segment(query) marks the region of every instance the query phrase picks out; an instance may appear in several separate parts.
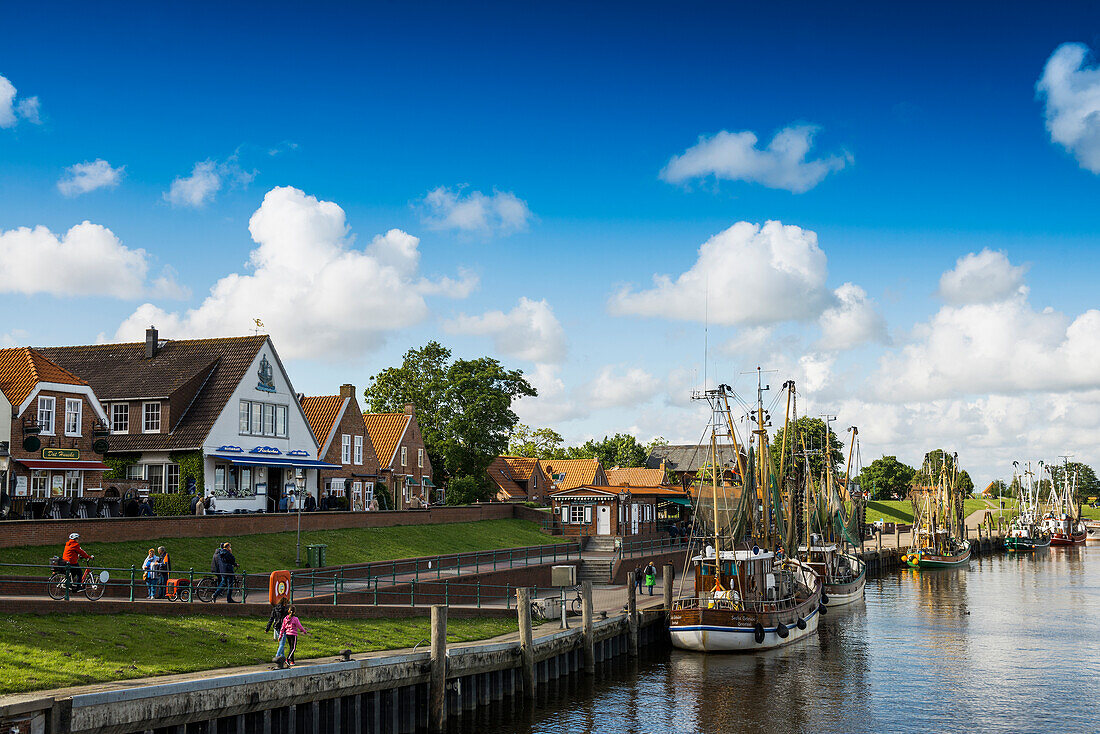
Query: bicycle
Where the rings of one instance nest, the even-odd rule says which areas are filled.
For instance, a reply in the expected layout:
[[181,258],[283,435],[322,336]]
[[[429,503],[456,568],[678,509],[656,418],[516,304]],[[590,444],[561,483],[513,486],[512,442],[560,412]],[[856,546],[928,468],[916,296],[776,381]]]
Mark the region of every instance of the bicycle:
[[[212,603],[219,584],[219,576],[215,574],[210,574],[205,576],[196,583],[195,588],[195,598],[204,603]],[[227,597],[231,596],[242,589],[243,585],[243,575],[232,574],[226,592]]]
[[94,573],[91,567],[85,567],[79,583],[81,588],[73,589],[70,583],[70,576],[68,570],[60,570],[56,565],[47,583],[49,596],[54,600],[61,600],[75,593],[83,592],[89,601],[99,600],[103,596],[110,574],[105,570]]

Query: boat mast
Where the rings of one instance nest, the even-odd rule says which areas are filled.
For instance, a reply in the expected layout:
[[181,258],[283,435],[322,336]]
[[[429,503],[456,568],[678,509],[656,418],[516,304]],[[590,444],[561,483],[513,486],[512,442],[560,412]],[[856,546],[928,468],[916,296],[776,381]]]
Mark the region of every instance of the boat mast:
[[718,470],[716,432],[714,423],[712,420],[711,433],[711,445],[712,455],[711,460],[712,488],[713,520],[714,524],[715,572],[715,582],[714,591],[719,591],[723,589],[721,578],[721,556],[719,518],[718,508],[717,475]]

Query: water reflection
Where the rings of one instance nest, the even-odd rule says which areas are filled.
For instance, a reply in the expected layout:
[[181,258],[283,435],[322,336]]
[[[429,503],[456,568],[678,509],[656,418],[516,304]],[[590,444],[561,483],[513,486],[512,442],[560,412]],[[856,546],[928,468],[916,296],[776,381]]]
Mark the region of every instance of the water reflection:
[[1098,551],[1079,548],[1062,548],[972,560],[968,568],[902,572],[868,582],[866,602],[833,610],[822,620],[818,635],[785,648],[757,655],[709,655],[669,651],[642,663],[608,666],[594,681],[581,677],[544,694],[534,708],[520,706],[466,723],[465,729],[483,734],[511,732],[611,732],[615,734],[658,732],[713,732],[1052,731],[1077,727],[1093,732],[1100,724],[1100,693],[1095,685],[1100,667],[1100,579]]

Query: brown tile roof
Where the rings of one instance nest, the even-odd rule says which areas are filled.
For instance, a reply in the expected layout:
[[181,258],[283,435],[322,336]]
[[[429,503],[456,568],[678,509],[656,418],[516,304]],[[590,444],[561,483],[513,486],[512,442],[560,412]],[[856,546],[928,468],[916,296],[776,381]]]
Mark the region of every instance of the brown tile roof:
[[319,456],[324,456],[328,447],[327,443],[332,430],[348,399],[339,395],[328,396],[302,397],[301,403],[310,427],[320,446]]
[[504,460],[511,470],[511,473],[517,482],[528,482],[532,476],[539,468],[540,460],[536,458],[509,456],[498,457]]
[[239,337],[164,341],[152,359],[145,359],[145,342],[39,348],[46,357],[87,381],[102,402],[143,397],[166,397],[179,389],[188,390],[197,385],[196,392],[178,422],[173,418],[174,425],[170,433],[112,435],[109,439],[112,453],[154,450],[187,450],[200,448],[260,349],[269,340],[266,335]]
[[405,413],[364,413],[363,418],[368,434],[376,452],[381,468],[390,468],[399,442],[409,423],[411,416]]
[[486,470],[490,479],[508,499],[523,499],[527,498],[527,493],[516,481],[511,467],[506,457],[496,457]]
[[0,349],[0,389],[14,407],[20,405],[31,394],[38,383],[43,382],[83,386],[87,383],[49,360],[36,350],[28,347]]
[[564,473],[566,477],[560,482],[556,483],[555,490],[560,491],[586,485],[591,485],[595,483],[600,467],[599,459],[561,459],[543,461],[542,466],[547,475]]
[[630,486],[634,487],[657,486],[663,483],[665,476],[665,471],[659,468],[631,467],[627,468],[617,468],[604,470],[610,486]]
[[570,492],[596,491],[614,495],[623,490],[631,495],[687,498],[689,494],[680,488],[665,486],[630,487],[615,487],[586,484],[580,486],[556,490],[550,494],[558,495]]

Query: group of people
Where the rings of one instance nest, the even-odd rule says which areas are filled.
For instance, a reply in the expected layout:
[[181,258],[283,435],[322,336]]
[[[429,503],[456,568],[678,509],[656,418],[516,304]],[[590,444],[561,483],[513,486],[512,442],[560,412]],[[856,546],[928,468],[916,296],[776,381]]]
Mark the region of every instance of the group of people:
[[296,664],[294,657],[296,650],[298,634],[313,635],[301,623],[294,608],[285,597],[281,597],[273,608],[265,630],[273,632],[274,638],[279,643],[275,656],[276,663],[281,659],[291,666]]
[[168,577],[171,570],[171,562],[169,554],[163,545],[156,549],[150,548],[146,558],[142,565],[143,578],[147,587],[147,599],[166,598]]
[[640,592],[643,585],[647,588],[650,596],[653,596],[653,589],[656,583],[657,570],[652,561],[649,561],[644,567],[640,565],[634,570],[634,577],[635,589]]

